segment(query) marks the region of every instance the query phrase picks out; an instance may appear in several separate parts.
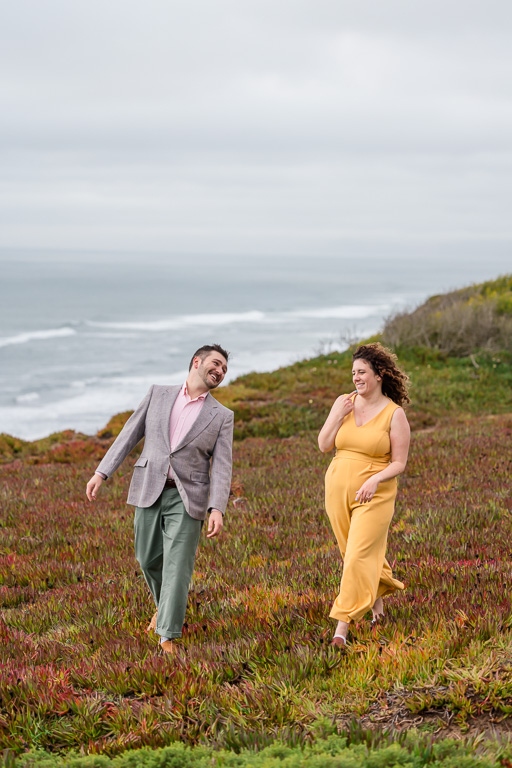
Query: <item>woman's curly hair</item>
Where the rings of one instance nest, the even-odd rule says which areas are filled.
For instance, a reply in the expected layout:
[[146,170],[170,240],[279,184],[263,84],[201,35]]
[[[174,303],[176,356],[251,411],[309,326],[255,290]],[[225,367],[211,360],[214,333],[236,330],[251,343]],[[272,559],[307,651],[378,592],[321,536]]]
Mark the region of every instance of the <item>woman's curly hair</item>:
[[366,345],[361,345],[354,351],[352,360],[363,360],[367,362],[376,374],[382,378],[382,391],[384,395],[400,406],[410,403],[411,401],[408,395],[408,388],[410,381],[409,377],[402,371],[398,368],[396,355],[378,342],[374,342]]

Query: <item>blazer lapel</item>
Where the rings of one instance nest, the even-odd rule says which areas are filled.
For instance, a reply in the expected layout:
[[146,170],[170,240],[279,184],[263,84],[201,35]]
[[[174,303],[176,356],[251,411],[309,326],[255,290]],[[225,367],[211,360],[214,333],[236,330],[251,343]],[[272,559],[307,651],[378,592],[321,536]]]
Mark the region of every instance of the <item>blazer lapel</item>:
[[169,387],[164,390],[164,401],[162,407],[162,413],[161,424],[164,440],[170,454],[170,417],[173,406],[182,387],[178,385],[179,386]]
[[212,420],[218,407],[217,403],[213,397],[208,393],[201,411],[193,425],[176,448],[174,452],[178,451],[197,437],[208,425]]

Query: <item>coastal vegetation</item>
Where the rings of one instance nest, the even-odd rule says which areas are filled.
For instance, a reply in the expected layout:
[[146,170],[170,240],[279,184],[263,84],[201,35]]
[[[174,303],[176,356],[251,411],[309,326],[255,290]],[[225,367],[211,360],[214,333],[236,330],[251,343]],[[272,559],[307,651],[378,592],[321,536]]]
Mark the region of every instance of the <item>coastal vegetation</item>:
[[508,275],[501,278],[432,297],[413,312],[401,312],[388,320],[383,331],[383,341],[394,347],[409,346],[422,346],[449,355],[458,357],[470,355],[477,349],[491,352],[512,351],[512,276]]
[[[201,541],[183,638],[174,659],[159,655],[156,638],[143,632],[152,613],[149,594],[133,554],[132,514],[125,501],[135,451],[92,506],[85,498],[85,481],[129,414],[118,415],[94,438],[66,431],[32,444],[4,435],[0,439],[0,766],[13,766],[207,766],[331,766],[512,766],[512,569],[510,556],[511,522],[512,352],[508,346],[476,342],[451,353],[432,337],[422,343],[411,333],[396,340],[399,361],[411,377],[413,439],[409,466],[401,478],[397,509],[390,534],[388,556],[407,591],[386,601],[387,623],[373,630],[366,619],[354,626],[349,653],[340,656],[329,644],[332,627],[327,615],[341,575],[339,554],[323,509],[323,476],[329,461],[316,447],[316,432],[337,393],[351,390],[351,351],[318,356],[272,373],[245,375],[218,392],[218,397],[236,412],[233,491],[222,541]],[[511,318],[511,277],[460,291],[462,305],[478,308],[490,302],[497,317]],[[388,340],[396,318],[389,321],[383,333]],[[437,312],[443,301],[425,303]],[[156,751],[132,752],[148,746]]]

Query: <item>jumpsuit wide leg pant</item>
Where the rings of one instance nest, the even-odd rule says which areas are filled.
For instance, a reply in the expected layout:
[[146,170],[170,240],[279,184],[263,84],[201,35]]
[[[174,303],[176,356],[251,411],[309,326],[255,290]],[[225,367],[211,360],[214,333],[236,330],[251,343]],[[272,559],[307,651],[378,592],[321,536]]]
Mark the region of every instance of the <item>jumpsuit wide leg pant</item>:
[[177,489],[164,489],[160,497],[151,507],[145,508],[136,507],[134,520],[135,542],[135,554],[158,610],[156,633],[169,638],[181,637],[187,605],[188,593],[194,566],[196,552],[203,523],[189,516]]
[[359,620],[373,605],[378,598],[404,588],[404,584],[393,578],[391,569],[385,557],[388,531],[393,515],[397,485],[396,478],[379,483],[376,493],[370,502],[360,504],[354,496],[363,482],[387,465],[369,462],[365,459],[334,457],[326,475],[326,510],[343,559],[343,571],[339,593],[334,602],[330,617],[348,623]]

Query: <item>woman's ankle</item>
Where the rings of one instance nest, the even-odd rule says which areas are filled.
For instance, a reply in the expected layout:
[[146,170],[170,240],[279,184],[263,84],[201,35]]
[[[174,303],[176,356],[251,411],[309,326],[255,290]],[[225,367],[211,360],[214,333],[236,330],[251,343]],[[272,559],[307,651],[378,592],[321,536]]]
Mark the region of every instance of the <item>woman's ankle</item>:
[[348,635],[348,631],[349,625],[347,622],[339,621],[338,622],[334,635],[336,637],[341,637],[346,640]]
[[382,597],[380,597],[375,600],[374,605],[373,604],[371,611],[372,609],[373,618],[375,618],[382,617],[384,614]]

